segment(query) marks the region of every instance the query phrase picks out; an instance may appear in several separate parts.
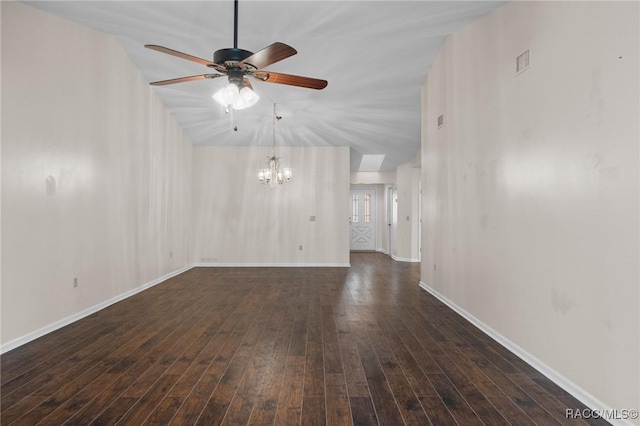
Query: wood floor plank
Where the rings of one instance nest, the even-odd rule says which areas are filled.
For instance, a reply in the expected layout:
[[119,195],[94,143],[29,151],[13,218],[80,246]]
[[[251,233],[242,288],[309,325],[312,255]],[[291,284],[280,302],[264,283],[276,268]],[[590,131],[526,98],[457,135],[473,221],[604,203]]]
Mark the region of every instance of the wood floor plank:
[[[210,359],[205,353],[202,360],[188,380],[198,379],[192,391],[187,388],[189,392],[185,401],[172,420],[172,424],[180,425],[185,424],[195,424],[198,420],[212,394],[215,390],[236,352],[240,350],[242,342],[252,321],[251,315],[244,313],[236,317],[230,318],[225,324],[230,331],[225,330],[219,335],[220,339],[214,343],[219,343],[221,347],[211,346]],[[174,392],[170,392],[169,396],[177,396]],[[209,410],[213,411],[215,408],[212,404]],[[203,367],[206,368],[200,376]]]
[[348,392],[349,397],[370,397],[368,386],[355,339],[354,335],[350,333],[344,333],[339,336],[339,343],[341,355],[344,367],[344,371]]
[[118,374],[104,373],[82,390],[78,392],[62,404],[55,410],[47,416],[42,418],[39,423],[42,424],[64,424],[67,420],[71,418],[90,402],[99,392],[106,388],[118,378]]
[[497,425],[506,425],[507,422],[487,399],[478,389],[475,383],[471,382],[465,374],[458,367],[455,362],[455,348],[460,347],[457,345],[451,345],[454,347],[449,349],[443,344],[440,345],[445,348],[446,355],[438,354],[436,361],[440,363],[441,368],[449,380],[463,397],[466,402],[481,419],[484,419],[484,424]]
[[218,355],[223,347],[229,352],[230,348],[226,343],[236,325],[233,321],[234,317],[230,316],[230,312],[225,312],[222,318],[216,320],[212,320],[212,331],[216,333],[206,341],[205,346],[200,350],[193,361],[182,371],[182,375],[169,393],[168,397],[181,397],[189,394],[211,363]]
[[169,424],[174,425],[192,425],[196,423],[211,394],[219,383],[221,376],[217,373],[213,372],[211,373],[205,373],[200,379],[192,392],[188,394],[182,404],[171,419]]
[[486,374],[458,350],[458,348],[447,350],[447,354],[451,361],[457,365],[464,373],[467,378],[486,396],[504,396],[504,394]]
[[[173,318],[175,323],[179,325],[166,338],[159,341],[158,339],[150,340],[149,339],[144,342],[134,350],[141,351],[147,351],[152,348],[148,343],[153,340],[158,343],[151,352],[147,352],[149,356],[148,360],[155,359],[156,353],[159,357],[166,347],[176,346],[175,340],[170,337],[193,328],[189,320],[198,310],[181,313]],[[116,373],[125,371],[134,364],[132,355],[136,352],[129,352],[136,344],[121,345],[114,351],[110,355],[111,362],[103,362],[101,367],[105,368],[115,362],[116,364],[106,373],[107,377],[112,376]],[[135,378],[131,375],[123,374],[122,378],[127,376],[129,380],[112,382],[121,384],[119,389],[125,391],[131,384],[135,383]],[[66,404],[60,408],[78,407],[78,401],[72,398],[68,401],[70,405]],[[108,393],[109,400],[118,395],[122,395],[122,391],[117,393]],[[84,410],[84,415],[95,416],[95,414],[90,414],[92,410]],[[102,407],[99,403],[93,407]],[[80,402],[85,399],[81,395]],[[180,344],[180,339],[176,342]],[[118,360],[126,362],[116,362]],[[147,364],[144,368],[149,368]],[[74,417],[78,418],[74,412]],[[125,366],[124,371],[122,366]]]
[[512,400],[505,396],[492,395],[488,397],[490,401],[507,421],[512,425],[528,425],[533,423],[533,420],[526,415],[524,411],[517,406]]
[[100,426],[115,425],[136,401],[136,398],[132,397],[121,397],[116,400],[93,421],[88,425],[93,426]]
[[290,356],[304,356],[306,350],[307,330],[307,319],[305,314],[305,318],[296,319],[294,323],[294,329],[291,341],[289,352]]
[[248,327],[246,331],[237,333],[241,343],[229,362],[227,367],[222,374],[218,383],[208,399],[198,419],[197,424],[208,425],[216,425],[221,423],[226,413],[230,403],[235,394],[237,388],[254,348],[257,339],[261,331],[263,325],[256,321],[252,327]]
[[423,397],[419,397],[420,402],[428,416],[431,424],[435,426],[457,426],[458,424],[445,404],[439,396],[427,396]]
[[[117,357],[126,355],[127,347],[122,347],[110,352],[111,340],[118,336],[123,339],[139,330],[133,329],[130,334],[125,332],[115,333],[110,336],[103,336],[80,350],[72,357],[60,363],[53,368],[40,380],[35,380],[20,388],[14,394],[19,396],[29,392],[33,397],[29,400],[29,404],[33,404],[36,399],[40,399],[40,404],[32,409],[26,409],[23,401],[15,405],[8,404],[3,407],[3,421],[10,422],[16,419],[16,413],[22,422],[34,424],[47,416],[108,369],[112,363],[117,361]],[[108,360],[112,352],[116,352],[116,356]]]
[[278,398],[283,382],[289,344],[293,340],[294,328],[290,325],[287,326],[285,317],[285,323],[279,331],[272,351],[267,358],[267,363],[261,383],[257,390],[257,394],[253,409],[248,424],[253,425],[259,425],[272,424],[275,418],[278,405]]
[[[347,426],[352,424],[352,418],[350,412],[349,401],[344,374],[327,373],[325,378],[326,380],[326,418],[327,424],[336,426],[343,425]],[[322,411],[325,411],[324,406]]]
[[278,406],[278,398],[283,382],[284,376],[284,372],[279,372],[276,370],[271,370],[267,372],[267,376],[257,395],[251,415],[247,424],[253,426],[269,425],[274,423]]
[[540,425],[556,425],[560,424],[545,410],[541,407],[527,394],[517,385],[510,380],[507,376],[484,358],[477,354],[473,348],[465,349],[468,357],[480,367],[487,375],[505,394],[508,397],[530,417],[534,418],[536,423]]
[[11,351],[11,357],[2,357],[0,367],[3,372],[1,379],[2,384],[0,390],[4,396],[32,380],[62,361],[100,336],[110,332],[115,328],[113,324],[94,324],[79,328],[74,322],[72,331],[65,332],[66,327],[60,330],[53,331],[54,336],[47,335],[36,340],[30,345],[25,345]]
[[137,398],[135,403],[119,421],[119,424],[137,426],[143,424],[154,409],[162,400],[168,391],[173,385],[177,379],[177,375],[162,375],[143,396]]
[[311,306],[310,307],[307,329],[306,357],[304,396],[324,396],[324,355],[323,350],[321,313],[319,305]]
[[[351,268],[194,268],[50,334],[0,356],[1,425],[140,425],[194,424],[257,425],[475,425],[567,425],[566,410],[587,407],[417,285],[420,279],[419,264],[397,262],[380,253],[351,253]],[[601,426],[607,424],[602,418],[570,424]]]
[[325,426],[327,423],[325,408],[325,397],[304,397],[303,402],[300,425],[309,426]]
[[404,424],[392,391],[380,366],[373,347],[367,340],[365,336],[358,336],[359,351],[361,355],[361,360],[374,406],[379,420],[381,424]]
[[[429,381],[421,368],[421,366],[412,355],[403,341],[389,322],[382,319],[380,323],[381,329],[385,331],[384,338],[413,390],[417,396],[436,396],[437,394],[435,390]],[[429,372],[434,369],[428,369]],[[420,350],[420,354],[424,353]]]
[[156,407],[150,416],[145,420],[144,425],[153,426],[159,426],[166,425],[169,419],[173,418],[173,417],[183,402],[183,398],[169,397],[165,397]]
[[343,367],[339,343],[333,315],[333,311],[330,306],[322,306],[322,341],[324,368],[325,374],[343,374]]
[[[276,351],[277,337],[285,317],[291,320],[285,313],[286,308],[278,310],[272,314],[264,329],[244,372],[233,398],[223,419],[222,424],[230,425],[247,424],[251,415],[256,399],[269,368],[273,367],[273,359],[272,354]],[[286,301],[282,297],[281,302],[286,305]]]
[[[74,346],[75,352],[72,351],[59,353],[54,357],[50,357],[46,363],[39,364],[39,368],[30,369],[25,373],[12,381],[8,382],[2,390],[2,406],[5,410],[9,409],[16,403],[26,395],[32,394],[39,395],[48,395],[52,389],[58,389],[59,383],[67,379],[62,376],[75,366],[78,372],[86,366],[91,365],[95,351],[103,348],[104,340],[108,338],[108,333],[106,334],[97,334],[90,344],[85,343],[83,347],[79,348]],[[84,358],[84,365],[78,366],[77,364],[83,362]],[[114,331],[110,327],[109,331]]]
[[371,398],[367,397],[351,397],[349,399],[354,426],[366,426],[379,424]]
[[218,385],[211,395],[198,420],[197,424],[206,425],[216,425],[221,423],[225,416],[231,401],[235,395],[246,368],[262,333],[265,326],[265,321],[270,313],[269,309],[261,309],[247,328],[241,344],[238,350],[234,355],[228,367],[222,376]]
[[432,374],[427,376],[434,386],[440,397],[448,409],[459,424],[468,425],[481,425],[483,423],[464,398],[449,380],[445,374]]
[[[129,369],[125,372],[116,374],[117,379],[98,391],[91,400],[69,418],[66,423],[73,424],[89,424],[101,414],[106,409],[111,406],[128,387],[134,382],[138,372],[142,373],[151,365],[151,358],[141,358]],[[131,398],[132,403],[135,403],[135,398]]]
[[277,405],[275,424],[282,425],[300,425],[302,409],[303,392],[305,365],[306,359],[302,357],[291,356],[287,358],[283,382]]
[[384,335],[381,330],[370,334],[371,342],[378,359],[387,382],[393,394],[399,410],[405,422],[409,424],[428,424],[428,419],[417,397],[406,378],[404,373],[391,348],[387,344]]
[[512,381],[518,383],[518,386],[532,398],[542,407],[555,419],[559,422],[562,423],[566,421],[566,410],[571,407],[566,406],[562,399],[552,396],[535,382],[523,373],[512,373],[507,375]]
[[[290,303],[280,309],[274,309],[262,334],[236,393],[224,419],[223,424],[235,425],[240,424],[248,424],[251,419],[266,424],[275,417],[275,404],[278,395],[275,389],[279,390],[280,378],[283,371],[287,352],[287,344],[293,340],[291,336],[300,330],[296,328],[295,323],[299,323],[295,318],[298,306],[295,302],[299,296],[299,289],[288,289]],[[265,398],[270,399],[270,404],[265,404]]]

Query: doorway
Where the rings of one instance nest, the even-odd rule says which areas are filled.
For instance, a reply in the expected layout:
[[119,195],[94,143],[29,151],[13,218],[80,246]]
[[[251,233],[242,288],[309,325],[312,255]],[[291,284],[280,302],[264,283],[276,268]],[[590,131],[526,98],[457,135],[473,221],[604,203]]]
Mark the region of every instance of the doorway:
[[350,251],[375,251],[376,247],[376,193],[375,189],[352,189],[350,201]]

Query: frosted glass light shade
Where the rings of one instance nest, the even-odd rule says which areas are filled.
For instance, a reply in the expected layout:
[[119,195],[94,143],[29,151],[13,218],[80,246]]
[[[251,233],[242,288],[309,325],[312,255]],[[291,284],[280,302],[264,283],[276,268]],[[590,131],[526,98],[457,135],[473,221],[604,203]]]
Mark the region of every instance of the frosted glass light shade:
[[243,87],[240,91],[236,84],[231,83],[219,90],[213,95],[213,99],[225,107],[230,106],[237,110],[247,108],[255,104],[259,100],[259,96],[249,87]]

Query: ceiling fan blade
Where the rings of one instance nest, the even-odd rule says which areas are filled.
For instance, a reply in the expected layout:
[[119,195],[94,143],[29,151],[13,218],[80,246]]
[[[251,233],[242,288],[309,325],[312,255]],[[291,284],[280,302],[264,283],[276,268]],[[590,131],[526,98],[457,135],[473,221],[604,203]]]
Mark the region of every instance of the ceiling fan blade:
[[223,76],[222,74],[201,74],[203,75],[198,75],[178,78],[166,80],[151,82],[150,85],[157,86],[161,86],[191,81],[207,79],[215,78]]
[[221,66],[210,61],[168,48],[162,46],[154,45],[145,45],[146,48],[177,57],[194,62],[210,67],[217,68]]
[[262,69],[272,64],[297,54],[297,51],[292,47],[280,42],[275,42],[250,56],[242,61],[242,63],[251,65],[257,69]]
[[271,83],[281,84],[302,87],[320,90],[325,88],[329,83],[325,80],[312,78],[272,72],[262,71],[253,73],[254,77],[259,80]]

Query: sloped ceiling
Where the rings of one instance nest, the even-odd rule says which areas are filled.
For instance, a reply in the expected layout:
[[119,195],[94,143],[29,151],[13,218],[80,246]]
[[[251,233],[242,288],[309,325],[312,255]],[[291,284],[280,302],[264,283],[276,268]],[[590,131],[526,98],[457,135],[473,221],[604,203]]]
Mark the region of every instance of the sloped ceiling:
[[[274,102],[282,119],[277,123],[277,146],[347,146],[351,148],[352,170],[358,170],[362,154],[385,155],[381,170],[391,170],[413,158],[420,147],[420,89],[446,36],[500,6],[504,2],[415,1],[239,1],[239,7],[238,47],[255,52],[278,40],[295,48],[298,54],[266,68],[268,70],[329,80],[328,87],[322,91],[258,82],[253,85],[261,100],[254,107],[236,112],[232,118],[210,96],[225,83],[225,78],[197,81],[153,88],[195,145],[269,146],[273,143],[272,110]],[[214,51],[233,46],[233,0],[219,1],[49,1],[25,3],[116,37],[148,82],[211,72],[207,67],[144,48],[144,44],[156,44],[211,60]]]

